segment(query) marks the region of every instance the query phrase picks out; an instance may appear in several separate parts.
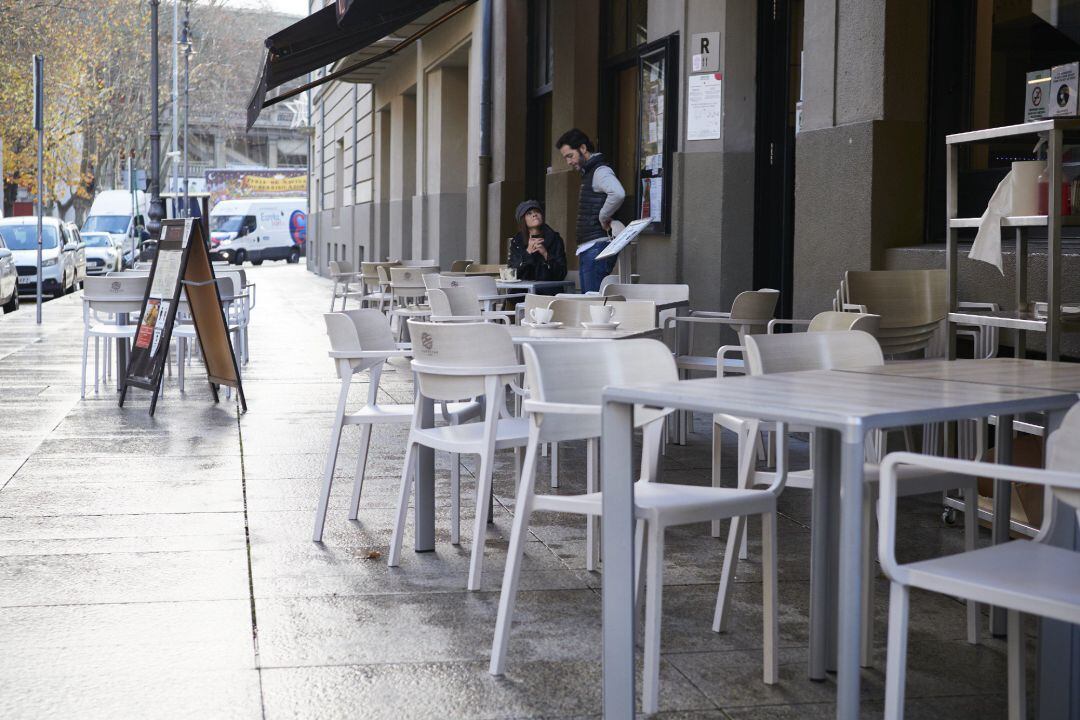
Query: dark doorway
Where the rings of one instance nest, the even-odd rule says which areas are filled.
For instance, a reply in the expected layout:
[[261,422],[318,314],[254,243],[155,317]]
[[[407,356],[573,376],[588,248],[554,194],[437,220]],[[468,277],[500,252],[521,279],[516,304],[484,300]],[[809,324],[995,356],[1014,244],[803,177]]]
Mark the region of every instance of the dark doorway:
[[793,223],[796,127],[801,93],[801,63],[804,0],[775,0],[758,3],[757,81],[755,152],[754,288],[777,288],[780,292],[780,317],[791,317],[793,294]]

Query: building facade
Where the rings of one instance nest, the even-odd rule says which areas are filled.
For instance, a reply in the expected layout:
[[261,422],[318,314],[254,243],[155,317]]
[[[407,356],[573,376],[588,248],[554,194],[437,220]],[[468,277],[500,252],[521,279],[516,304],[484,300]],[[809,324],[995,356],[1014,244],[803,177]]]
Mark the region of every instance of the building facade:
[[[311,269],[324,273],[330,259],[425,258],[495,262],[505,259],[517,203],[529,197],[543,202],[548,222],[567,240],[572,272],[579,175],[561,160],[552,140],[575,126],[593,137],[628,191],[620,219],[654,218],[637,245],[634,267],[643,282],[685,282],[691,286],[693,307],[724,310],[740,290],[778,287],[786,316],[805,317],[829,307],[845,270],[945,266],[944,136],[951,132],[1023,122],[1025,73],[1080,58],[1076,18],[1055,3],[992,0],[479,0],[390,59],[322,87],[313,100]],[[961,157],[961,202],[976,217],[1013,159],[1032,158],[1031,146],[1002,143]],[[961,299],[1010,302],[1009,256],[1004,279],[993,268],[964,261],[961,269]],[[446,2],[417,24],[429,23],[454,4]],[[1037,259],[1030,272],[1033,290],[1042,280]]]

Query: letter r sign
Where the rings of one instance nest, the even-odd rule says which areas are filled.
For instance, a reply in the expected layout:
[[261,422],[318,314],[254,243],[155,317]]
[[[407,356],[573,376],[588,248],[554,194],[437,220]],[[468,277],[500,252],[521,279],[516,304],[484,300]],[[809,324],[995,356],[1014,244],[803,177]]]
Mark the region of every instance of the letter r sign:
[[692,34],[690,46],[691,54],[691,72],[702,72],[715,73],[721,71],[720,64],[721,49],[719,32]]

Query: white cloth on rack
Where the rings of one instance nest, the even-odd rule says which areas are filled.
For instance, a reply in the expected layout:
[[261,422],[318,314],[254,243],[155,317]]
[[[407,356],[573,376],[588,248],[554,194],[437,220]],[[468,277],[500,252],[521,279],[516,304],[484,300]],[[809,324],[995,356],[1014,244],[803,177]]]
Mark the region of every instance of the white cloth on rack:
[[979,228],[972,248],[968,255],[970,259],[993,264],[1004,276],[1001,245],[1001,219],[1011,214],[1013,199],[1013,174],[1011,170],[1001,181],[992,195],[987,207],[980,219]]

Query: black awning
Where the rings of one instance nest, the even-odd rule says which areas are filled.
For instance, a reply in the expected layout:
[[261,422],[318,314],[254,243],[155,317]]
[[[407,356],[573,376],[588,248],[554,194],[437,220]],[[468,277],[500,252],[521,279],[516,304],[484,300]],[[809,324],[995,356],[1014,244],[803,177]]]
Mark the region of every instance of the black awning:
[[447,0],[338,0],[335,4],[316,12],[268,38],[265,43],[268,50],[248,107],[247,119],[249,128],[254,124],[264,106],[266,92],[314,70],[321,68],[382,39],[441,4]]

